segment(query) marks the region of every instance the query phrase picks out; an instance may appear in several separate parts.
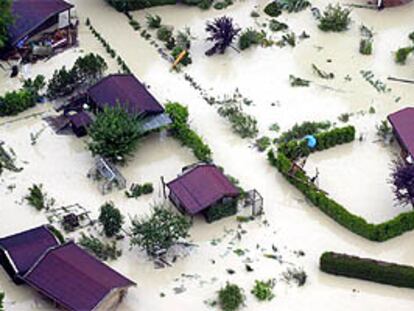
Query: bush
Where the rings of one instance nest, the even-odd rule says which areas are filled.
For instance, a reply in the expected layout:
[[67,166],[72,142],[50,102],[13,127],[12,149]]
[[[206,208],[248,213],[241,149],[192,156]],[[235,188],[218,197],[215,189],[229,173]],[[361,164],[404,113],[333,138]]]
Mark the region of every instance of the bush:
[[[177,4],[178,0],[106,0],[107,2],[117,10],[121,12],[125,12],[134,10],[138,10],[156,6],[168,5],[172,5]],[[191,0],[184,0],[183,3],[185,3]]]
[[111,243],[104,243],[97,238],[92,235],[88,236],[82,233],[79,243],[80,245],[93,255],[98,258],[105,261],[110,260],[115,260],[122,255],[122,250],[118,249],[115,240]]
[[36,97],[29,90],[22,89],[18,91],[7,92],[4,96],[0,98],[0,117],[9,116],[14,116],[26,110],[35,106],[36,104]]
[[361,258],[344,254],[340,254],[332,252],[325,252],[320,259],[320,269],[325,272],[336,275],[354,278],[385,284],[402,287],[414,288],[414,267],[379,261],[371,259]]
[[173,35],[173,31],[172,27],[166,26],[161,26],[157,31],[157,37],[160,41],[167,42],[171,39]]
[[195,131],[191,130],[188,124],[188,118],[189,116],[187,107],[183,106],[178,103],[167,103],[165,107],[166,111],[172,119],[173,123],[171,127],[171,132],[174,137],[181,141],[182,144],[190,148],[193,152],[197,159],[204,162],[210,162],[212,158],[212,153],[208,145],[204,143],[202,139]]
[[274,280],[262,281],[255,280],[255,285],[251,292],[259,301],[269,301],[271,300],[276,296],[273,294]]
[[259,132],[257,126],[257,120],[252,116],[244,112],[241,104],[237,102],[232,100],[223,101],[218,109],[219,115],[227,119],[231,123],[233,131],[238,134],[242,138],[255,138]]
[[304,194],[307,199],[315,206],[339,224],[343,226],[352,232],[372,241],[376,241],[380,242],[388,240],[414,229],[414,211],[403,213],[390,220],[380,224],[371,224],[361,217],[351,213],[342,206],[330,198],[326,193],[312,185],[308,177],[301,171],[297,172],[295,176],[290,175],[292,163],[284,154],[280,152],[276,154],[272,151],[268,151],[268,159],[271,164],[277,168],[288,181]]
[[125,193],[128,198],[137,198],[143,195],[149,194],[153,192],[153,184],[151,183],[145,183],[142,185],[136,184],[132,184],[129,191],[126,191]]
[[275,19],[271,19],[269,22],[269,29],[274,32],[276,32],[286,30],[289,28],[287,24],[280,22]]
[[414,53],[414,47],[405,47],[397,50],[395,54],[395,59],[396,63],[403,65],[405,64],[408,57],[413,51]]
[[64,236],[60,230],[59,230],[54,226],[49,224],[47,227],[57,239],[61,244],[63,244],[65,243],[65,239]]
[[29,193],[25,198],[31,206],[35,207],[38,211],[40,211],[44,209],[48,210],[47,209],[54,204],[54,199],[48,200],[45,192],[43,192],[42,188],[42,184],[36,185],[38,184],[33,184],[32,187],[28,187]]
[[329,121],[315,122],[306,121],[300,124],[296,124],[289,130],[281,134],[277,141],[282,143],[286,143],[292,140],[302,139],[305,135],[314,135],[322,131],[329,129],[332,125]]
[[240,49],[243,50],[250,48],[253,45],[259,45],[265,37],[265,34],[262,32],[260,32],[250,28],[249,28],[244,31],[241,34],[239,38],[239,42],[238,44]]
[[110,160],[115,163],[125,163],[127,159],[137,147],[139,138],[141,137],[141,125],[137,118],[129,115],[125,110],[119,106],[114,108],[106,107],[102,112],[98,113],[95,122],[89,127],[89,133],[91,140],[88,144],[88,147],[93,155],[100,155]]
[[116,235],[121,231],[123,223],[124,223],[124,219],[119,209],[116,208],[112,202],[103,204],[100,209],[99,222],[103,225],[103,229],[106,237],[112,237]]
[[151,29],[156,29],[161,27],[162,18],[158,15],[154,15],[148,14],[147,16],[146,14],[146,18],[147,26]]
[[319,28],[323,31],[341,32],[347,30],[351,21],[350,16],[351,10],[344,8],[342,8],[340,4],[335,5],[329,4],[326,8],[321,17],[319,23]]
[[352,126],[347,126],[349,127],[337,128],[326,132],[322,132],[314,135],[317,141],[316,148],[309,148],[306,140],[300,140],[302,141],[294,140],[290,141],[287,143],[281,143],[278,148],[278,151],[282,153],[290,159],[294,160],[300,157],[304,157],[308,156],[312,152],[325,150],[341,144],[352,142],[355,138],[355,128]]
[[299,12],[305,9],[311,5],[311,3],[309,1],[305,0],[276,0],[276,2],[281,10],[287,11],[288,13]]
[[167,251],[181,239],[188,237],[188,232],[191,226],[191,222],[187,218],[161,206],[155,206],[151,215],[147,218],[140,219],[136,218],[132,220],[131,235],[131,246],[138,246],[146,251],[149,256],[156,256]]
[[236,214],[237,214],[238,208],[238,200],[236,199],[229,199],[229,201],[225,202],[218,203],[202,212],[207,222],[210,223],[214,222],[226,217],[232,216]]
[[0,311],[4,311],[3,300],[4,302],[5,294],[3,292],[0,292]]
[[276,1],[273,1],[267,5],[264,10],[265,13],[271,17],[277,17],[282,14],[282,11],[280,7],[277,3]]
[[238,285],[234,284],[227,283],[227,285],[219,291],[218,296],[218,301],[220,306],[223,311],[234,311],[239,309],[243,304],[245,300],[245,298],[240,287]]
[[256,145],[259,151],[262,152],[266,150],[266,149],[270,147],[271,143],[271,139],[269,137],[265,136],[262,137],[256,140]]
[[[186,56],[181,60],[180,64],[184,66],[187,66],[191,64],[192,63],[192,59],[190,55],[189,51],[187,51]],[[184,50],[183,48],[177,46],[172,50],[171,55],[174,59],[177,59],[178,57]]]
[[372,39],[361,39],[360,44],[359,52],[363,55],[371,55],[372,53],[373,48],[373,44]]

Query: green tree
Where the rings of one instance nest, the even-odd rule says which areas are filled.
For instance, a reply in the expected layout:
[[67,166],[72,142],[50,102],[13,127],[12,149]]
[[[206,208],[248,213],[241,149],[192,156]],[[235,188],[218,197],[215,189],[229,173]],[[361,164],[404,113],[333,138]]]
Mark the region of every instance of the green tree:
[[245,300],[245,298],[241,289],[238,285],[234,284],[227,283],[225,287],[220,290],[218,294],[218,301],[220,306],[223,311],[234,311],[239,309],[243,304]]
[[124,219],[119,209],[116,208],[112,202],[108,202],[101,206],[99,220],[103,226],[104,232],[107,237],[112,237],[120,232],[121,229],[124,222]]
[[132,225],[131,230],[132,234],[131,245],[140,247],[146,251],[149,255],[154,256],[161,252],[166,251],[175,244],[179,239],[188,237],[188,232],[191,226],[191,222],[187,218],[161,206],[154,207],[151,217],[140,219],[136,218],[132,220]]
[[117,107],[112,108],[108,107],[98,114],[96,120],[89,129],[89,133],[91,140],[88,145],[93,155],[100,155],[116,163],[125,163],[128,156],[130,156],[137,146],[139,139],[141,136],[141,124],[137,118],[129,115],[119,104]]
[[11,10],[12,2],[12,0],[0,0],[0,49],[4,48],[6,46],[8,39],[8,30],[9,26],[13,23],[13,18]]

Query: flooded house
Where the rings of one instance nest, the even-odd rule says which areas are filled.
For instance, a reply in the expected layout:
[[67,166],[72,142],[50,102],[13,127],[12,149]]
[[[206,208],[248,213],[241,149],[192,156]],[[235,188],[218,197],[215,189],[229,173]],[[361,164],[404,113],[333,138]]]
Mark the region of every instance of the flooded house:
[[62,244],[45,225],[14,235],[0,239],[1,261],[2,266],[12,279],[16,280],[18,284],[26,284],[53,302],[56,307],[71,311],[110,310],[115,310],[125,297],[129,288],[136,284],[100,261],[78,246],[73,242]]
[[106,107],[115,107],[119,106],[132,116],[138,117],[142,122],[142,128],[143,132],[149,132],[166,126],[171,124],[171,120],[165,112],[163,107],[140,81],[133,74],[113,74],[104,78],[88,89],[86,93],[88,105],[95,111],[101,111]]
[[393,132],[396,139],[401,148],[401,157],[408,163],[414,164],[414,107],[408,107],[403,109],[389,115],[388,119],[391,124],[393,128]]
[[14,19],[13,23],[9,28],[9,41],[1,55],[3,59],[22,59],[23,63],[32,62],[39,58],[51,56],[59,50],[77,44],[77,22],[75,22],[72,15],[74,5],[62,0],[14,0],[12,3],[12,14]]
[[184,170],[182,174],[172,181],[167,184],[169,191],[169,198],[172,202],[180,211],[189,215],[194,216],[201,213],[209,223],[237,213],[238,199],[240,195],[240,191],[222,171],[216,166],[212,164],[199,164]]

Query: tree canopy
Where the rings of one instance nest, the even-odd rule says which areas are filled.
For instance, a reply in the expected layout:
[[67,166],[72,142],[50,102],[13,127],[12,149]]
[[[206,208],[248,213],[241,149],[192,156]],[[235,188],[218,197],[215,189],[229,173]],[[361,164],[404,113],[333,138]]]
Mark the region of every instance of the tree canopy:
[[99,220],[103,226],[104,232],[107,237],[112,237],[119,233],[121,229],[124,222],[124,219],[119,209],[115,207],[112,202],[108,202],[101,206]]
[[91,140],[88,145],[93,155],[100,155],[110,160],[115,163],[125,163],[128,156],[130,156],[137,147],[139,139],[141,136],[141,124],[137,118],[129,115],[119,104],[117,107],[108,107],[98,114],[96,119],[89,129],[89,133]]
[[8,39],[8,35],[9,27],[13,22],[13,18],[11,8],[12,4],[12,0],[0,0],[0,49],[4,48],[6,46]]
[[186,238],[188,236],[188,232],[191,226],[191,222],[187,218],[168,209],[162,206],[155,206],[152,213],[148,218],[140,219],[136,218],[132,220],[132,225],[131,230],[132,236],[131,241],[131,245],[140,247],[145,250],[150,256],[155,256],[161,252],[165,252],[182,238]]
[[393,163],[393,170],[391,176],[391,181],[393,188],[394,195],[399,204],[403,205],[408,204],[414,204],[414,165],[405,163],[401,161],[397,161]]

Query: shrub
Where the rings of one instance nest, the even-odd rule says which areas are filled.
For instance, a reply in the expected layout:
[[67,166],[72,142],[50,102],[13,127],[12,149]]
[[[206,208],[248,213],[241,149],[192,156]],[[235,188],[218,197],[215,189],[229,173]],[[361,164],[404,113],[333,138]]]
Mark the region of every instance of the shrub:
[[93,155],[100,155],[110,160],[115,163],[125,163],[127,159],[137,147],[139,138],[141,137],[141,125],[137,118],[129,115],[121,106],[118,106],[113,108],[107,107],[101,112],[97,114],[96,121],[89,127],[89,133],[91,140],[88,144],[88,147]]
[[116,208],[112,202],[108,202],[101,206],[100,210],[99,221],[103,226],[104,234],[105,232],[106,237],[112,237],[116,235],[121,231],[123,223],[124,223],[124,219],[119,209]]
[[254,117],[244,112],[241,104],[237,102],[232,100],[223,101],[218,109],[219,115],[227,119],[231,123],[233,131],[238,134],[242,138],[254,138],[258,135],[257,121]]
[[408,57],[413,51],[414,53],[414,47],[405,47],[397,50],[395,54],[395,59],[396,63],[403,65],[405,64]]
[[385,142],[389,141],[389,142],[393,141],[393,130],[388,121],[386,120],[382,120],[380,124],[376,125],[376,129],[377,131],[376,133],[377,137],[378,137]]
[[154,15],[148,14],[147,16],[146,14],[146,18],[147,26],[151,29],[156,29],[161,27],[162,18],[158,15]]
[[294,281],[299,287],[304,286],[307,280],[307,276],[306,272],[301,269],[293,268],[287,268],[289,269],[285,272],[283,274],[284,279],[289,283],[292,281]]
[[305,9],[311,5],[311,3],[309,1],[305,0],[276,0],[276,2],[281,10],[287,11],[288,13],[299,12]]
[[204,162],[210,162],[212,158],[212,154],[211,150],[208,145],[204,143],[201,137],[194,131],[189,127],[188,122],[188,118],[189,116],[187,107],[183,106],[178,103],[168,103],[165,107],[166,111],[172,119],[173,123],[171,127],[171,132],[174,137],[181,141],[182,144],[190,148],[193,152],[197,159]]
[[250,28],[249,28],[244,31],[241,34],[239,38],[239,44],[238,44],[240,49],[243,50],[250,48],[253,45],[257,45],[261,44],[262,40],[264,39],[265,35],[263,32],[260,32]]
[[401,160],[396,160],[393,164],[390,183],[392,185],[395,198],[398,203],[403,206],[409,204],[413,205],[414,201],[414,165],[408,164]]
[[372,39],[361,39],[360,43],[359,52],[363,55],[371,55],[372,53],[373,48],[373,44]]
[[309,87],[311,82],[308,80],[303,79],[298,77],[292,76],[294,75],[290,75],[289,78],[290,85],[293,87]]
[[14,116],[26,110],[35,106],[36,104],[36,97],[29,91],[25,89],[22,89],[18,91],[7,92],[4,96],[0,98],[0,117],[9,116]]
[[219,291],[218,296],[218,301],[220,306],[223,311],[234,311],[239,309],[243,304],[245,300],[245,298],[240,287],[238,285],[234,284],[227,283],[227,285]]
[[130,19],[129,23],[132,27],[133,29],[137,31],[141,29],[141,26],[139,22],[133,19]]
[[1,50],[7,45],[9,38],[9,27],[13,24],[14,20],[13,14],[12,11],[12,5],[13,1],[11,0],[5,0],[0,2],[0,50]]
[[25,198],[31,206],[35,207],[38,211],[45,209],[47,210],[51,206],[55,203],[53,199],[48,200],[45,192],[43,192],[42,188],[42,184],[36,185],[38,184],[33,184],[32,187],[28,188],[29,193]]
[[93,235],[88,236],[82,233],[79,243],[80,245],[93,255],[98,258],[105,261],[110,260],[115,260],[122,255],[122,250],[118,249],[115,240],[111,243],[105,243],[101,241]]
[[136,184],[132,184],[129,191],[126,191],[125,193],[128,198],[137,198],[141,196],[142,195],[144,195],[152,193],[154,189],[152,183],[145,183],[142,185]]
[[232,216],[236,214],[237,214],[238,208],[238,200],[236,199],[230,199],[227,201],[218,203],[204,211],[203,214],[207,222],[210,223],[214,222],[226,217]]
[[255,280],[255,285],[251,291],[252,294],[260,301],[268,301],[272,300],[275,296],[273,293],[274,284],[274,280],[262,281]]
[[264,12],[271,17],[277,17],[282,14],[282,11],[280,7],[276,1],[272,1],[265,7]]
[[4,302],[5,294],[3,292],[0,292],[0,311],[4,311],[3,300]]
[[187,218],[161,206],[154,206],[152,213],[148,218],[140,218],[142,219],[135,218],[132,220],[131,235],[131,246],[137,246],[143,249],[151,256],[156,256],[166,251],[180,240],[188,237],[188,232],[191,226],[191,222]]
[[351,21],[350,16],[351,10],[344,8],[339,4],[335,5],[329,4],[326,8],[321,17],[319,23],[319,28],[323,31],[341,32],[347,30]]
[[54,226],[49,224],[47,227],[58,240],[61,244],[63,244],[65,243],[65,239],[64,236],[60,230],[59,230]]
[[157,37],[160,41],[167,42],[171,39],[173,35],[173,31],[172,27],[166,26],[161,26],[157,31]]
[[325,272],[336,275],[354,278],[385,284],[402,287],[414,288],[414,267],[379,261],[371,259],[361,258],[344,254],[340,254],[332,252],[325,252],[320,259],[320,269]]
[[256,145],[259,151],[262,152],[266,150],[266,149],[270,147],[271,143],[271,139],[267,136],[264,136],[256,140]]
[[287,24],[280,22],[275,19],[271,19],[269,22],[269,29],[274,32],[276,32],[286,30],[289,28]]
[[292,140],[302,139],[305,135],[314,135],[322,131],[328,130],[332,125],[329,121],[316,122],[306,121],[300,124],[296,124],[289,130],[281,134],[278,140],[280,142],[284,142],[286,143]]
[[[181,60],[180,64],[184,66],[187,66],[191,64],[192,63],[192,59],[190,55],[189,51],[187,51],[186,56]],[[171,55],[174,59],[177,59],[178,57],[184,50],[183,48],[177,46],[172,50]]]

